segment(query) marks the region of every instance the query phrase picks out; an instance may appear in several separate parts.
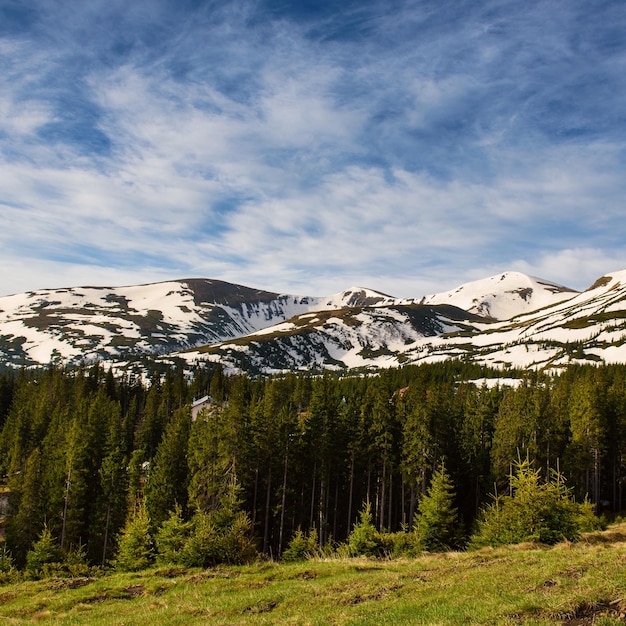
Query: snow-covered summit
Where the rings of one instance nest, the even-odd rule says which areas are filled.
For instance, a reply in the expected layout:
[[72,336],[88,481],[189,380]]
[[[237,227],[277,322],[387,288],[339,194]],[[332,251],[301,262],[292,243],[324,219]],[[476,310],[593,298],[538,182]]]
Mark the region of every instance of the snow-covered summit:
[[396,301],[394,297],[366,288],[354,286],[343,291],[329,296],[316,299],[320,309],[332,309],[348,307],[358,307],[390,304]]
[[453,290],[427,296],[423,300],[423,304],[450,304],[479,315],[496,319],[503,320],[564,301],[576,296],[578,292],[542,279],[529,276],[520,272],[511,271],[464,284]]

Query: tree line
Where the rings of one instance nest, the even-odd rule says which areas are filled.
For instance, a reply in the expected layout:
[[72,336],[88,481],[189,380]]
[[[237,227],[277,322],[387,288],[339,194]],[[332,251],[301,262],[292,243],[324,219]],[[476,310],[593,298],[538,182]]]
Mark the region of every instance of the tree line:
[[[362,517],[365,503],[376,532],[409,529],[439,468],[445,463],[459,529],[470,530],[494,494],[511,492],[514,461],[523,458],[547,478],[555,470],[580,502],[586,498],[600,511],[621,511],[624,505],[623,482],[626,476],[626,366],[573,366],[555,377],[535,372],[507,372],[518,384],[488,386],[470,381],[500,374],[468,363],[449,362],[386,370],[376,375],[348,376],[329,373],[294,373],[264,378],[225,374],[217,364],[199,367],[192,376],[175,367],[147,382],[128,376],[115,376],[100,365],[69,370],[57,367],[0,373],[0,475],[9,510],[4,523],[5,545],[20,568],[44,531],[62,551],[80,550],[91,565],[105,564],[117,557],[120,537],[140,510],[152,535],[174,523],[213,524],[211,516],[227,509],[233,519],[243,512],[253,529],[259,551],[278,558],[294,538],[312,530],[319,546],[346,541]],[[212,401],[192,420],[191,401],[207,394]]]

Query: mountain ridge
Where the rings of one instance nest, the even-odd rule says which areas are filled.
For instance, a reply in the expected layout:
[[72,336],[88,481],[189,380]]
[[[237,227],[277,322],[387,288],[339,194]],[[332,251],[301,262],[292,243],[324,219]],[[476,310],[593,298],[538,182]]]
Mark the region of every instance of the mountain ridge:
[[40,290],[0,297],[0,364],[35,366],[59,361],[70,365],[100,360],[122,369],[145,358],[178,359],[190,364],[205,360],[221,362],[228,369],[257,373],[301,369],[370,369],[451,358],[471,359],[503,369],[517,366],[541,368],[562,367],[568,362],[625,361],[623,321],[626,316],[626,269],[603,276],[583,292],[517,272],[505,272],[432,295],[407,300],[357,286],[324,297],[281,294],[214,279],[192,278],[120,287],[80,287]]

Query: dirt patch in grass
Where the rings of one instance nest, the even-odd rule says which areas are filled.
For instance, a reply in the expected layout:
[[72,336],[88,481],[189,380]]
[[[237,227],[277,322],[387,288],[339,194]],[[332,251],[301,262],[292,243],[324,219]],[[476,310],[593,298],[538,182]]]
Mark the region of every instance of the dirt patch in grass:
[[352,596],[340,599],[340,603],[350,605],[356,605],[365,602],[376,601],[380,601],[390,594],[402,588],[403,584],[397,584],[386,587],[383,587],[371,593],[358,593]]
[[598,618],[606,617],[616,619],[626,623],[626,599],[617,599],[619,600],[595,602],[597,603],[582,602],[575,610],[564,615],[559,615],[558,618],[563,626],[584,626],[597,623]]
[[157,570],[154,574],[155,577],[160,577],[172,579],[173,578],[178,578],[186,574],[188,570],[182,567],[170,567],[165,569]]
[[190,576],[184,579],[184,583],[195,584],[218,578],[221,579],[230,579],[240,576],[237,572],[230,571],[226,569],[217,569],[206,570]]
[[274,610],[278,606],[278,602],[274,600],[270,600],[268,601],[261,601],[254,604],[250,605],[243,609],[243,613],[250,613],[255,614],[268,613]]
[[0,593],[0,605],[6,604],[6,603],[11,601],[19,597],[19,593],[15,591],[8,591]]
[[607,544],[626,543],[626,528],[620,528],[619,530],[611,531],[605,531],[600,533],[596,533],[584,536],[581,540],[589,544]]
[[609,529],[602,531],[597,531],[583,534],[580,540],[581,543],[593,544],[611,544],[626,543],[626,523],[613,524]]
[[132,600],[138,597],[145,595],[146,589],[144,585],[132,585],[122,589],[106,590],[88,598],[82,600],[82,604],[95,604],[111,600]]
[[77,578],[69,578],[51,579],[47,581],[46,588],[50,590],[55,590],[76,589],[81,588],[95,581],[96,579],[92,577],[81,577]]

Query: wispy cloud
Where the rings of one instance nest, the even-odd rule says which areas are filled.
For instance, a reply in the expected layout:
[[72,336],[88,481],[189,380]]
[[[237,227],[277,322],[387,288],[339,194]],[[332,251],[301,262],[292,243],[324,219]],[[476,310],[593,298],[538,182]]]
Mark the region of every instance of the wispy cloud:
[[521,269],[582,288],[597,275],[626,265],[626,227],[622,225],[626,144],[626,46],[621,35],[626,24],[626,6],[616,0],[592,5],[576,0],[526,4],[492,0],[471,3],[415,1],[407,3],[362,2],[304,12],[256,2],[161,2],[132,2],[34,4],[32,11],[11,17],[0,32],[0,217],[0,262],[11,269],[0,284],[1,293],[75,282],[127,282],[200,275],[291,292],[328,293],[356,283],[404,296],[419,296],[478,277],[476,272]]

